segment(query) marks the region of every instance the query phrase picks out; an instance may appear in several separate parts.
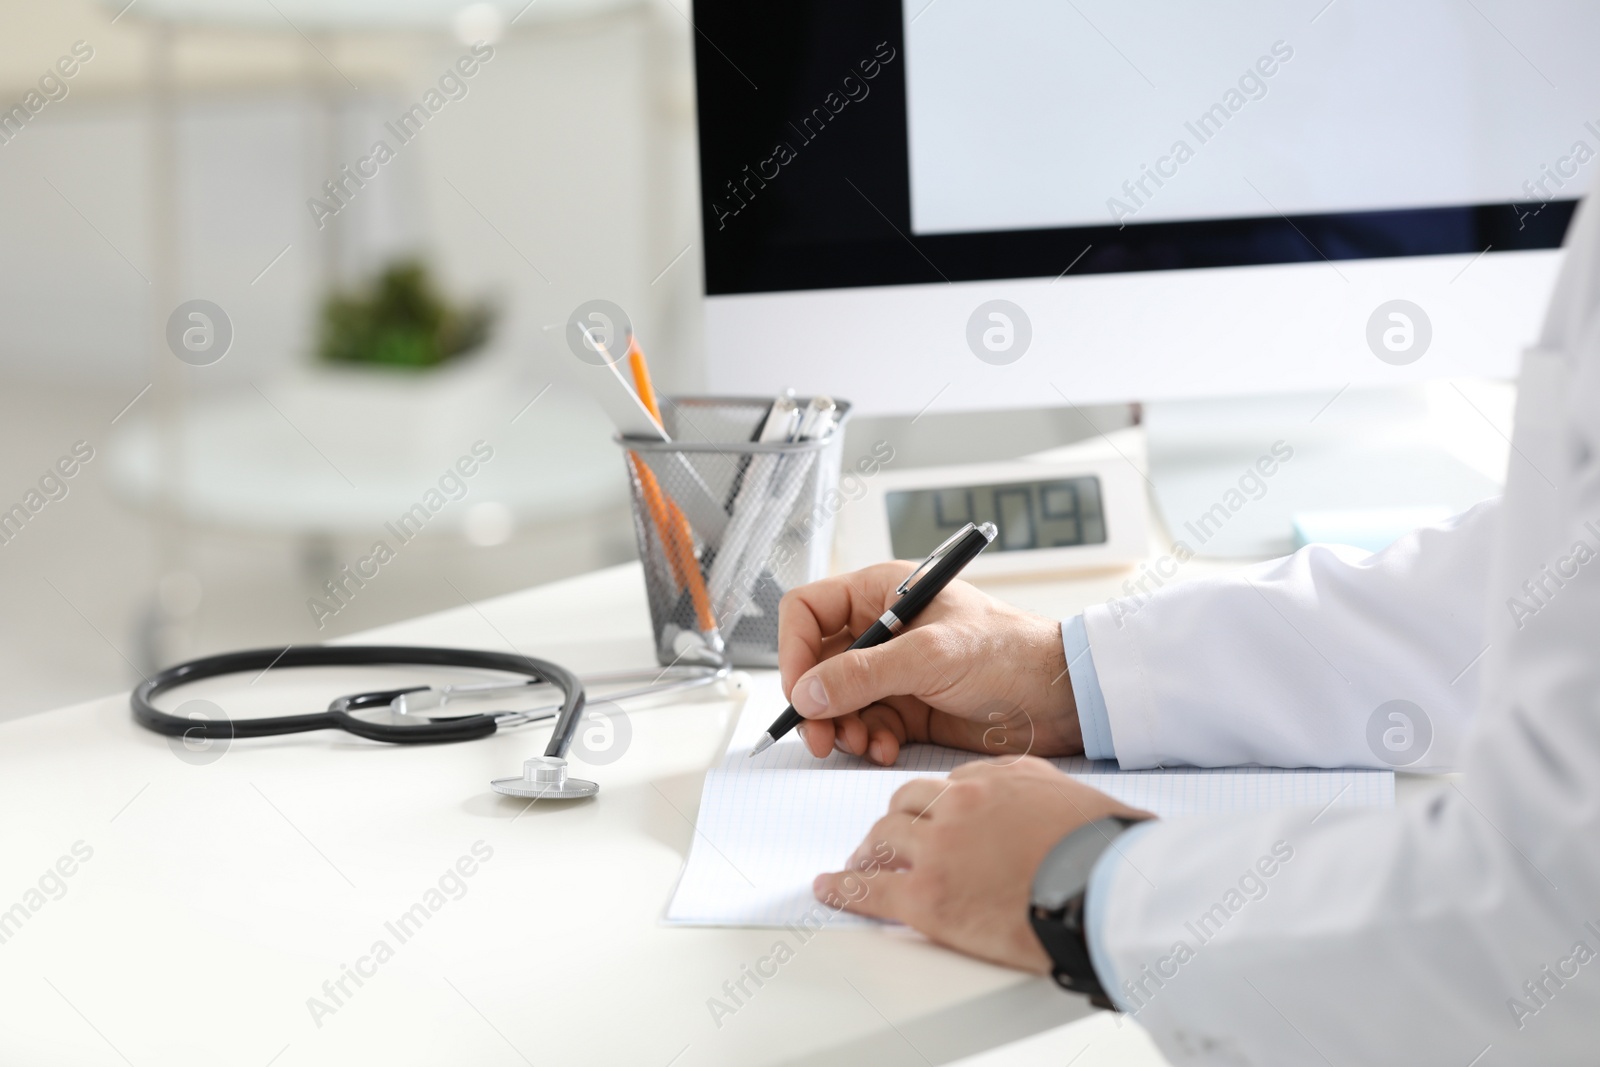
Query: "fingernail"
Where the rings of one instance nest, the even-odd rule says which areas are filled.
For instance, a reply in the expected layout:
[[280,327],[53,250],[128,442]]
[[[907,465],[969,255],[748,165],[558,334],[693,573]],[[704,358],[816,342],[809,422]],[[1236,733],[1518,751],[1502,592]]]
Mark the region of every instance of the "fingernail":
[[813,677],[796,686],[793,696],[795,710],[808,717],[814,717],[825,713],[829,704],[827,693],[820,679]]
[[884,743],[880,740],[874,740],[869,747],[870,756],[873,761],[881,764],[885,762]]

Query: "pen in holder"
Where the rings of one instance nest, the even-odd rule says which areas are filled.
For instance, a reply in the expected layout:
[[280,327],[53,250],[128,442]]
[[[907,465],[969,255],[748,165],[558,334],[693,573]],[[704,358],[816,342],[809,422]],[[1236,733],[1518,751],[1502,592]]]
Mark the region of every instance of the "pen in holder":
[[764,398],[670,398],[661,408],[669,442],[617,436],[628,466],[635,529],[645,578],[659,663],[682,663],[723,652],[735,666],[772,667],[777,665],[778,603],[785,591],[826,576],[837,508],[828,498],[837,491],[848,402],[798,399],[792,439],[756,440],[775,405]]

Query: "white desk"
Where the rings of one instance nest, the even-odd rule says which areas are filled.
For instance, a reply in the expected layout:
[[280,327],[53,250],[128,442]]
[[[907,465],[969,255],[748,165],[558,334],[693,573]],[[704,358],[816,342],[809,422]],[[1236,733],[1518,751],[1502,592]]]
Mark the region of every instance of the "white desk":
[[[632,746],[616,763],[574,771],[603,785],[594,801],[531,807],[489,791],[488,779],[517,773],[523,758],[541,751],[549,729],[537,726],[479,742],[435,747],[389,748],[330,733],[236,742],[216,762],[199,766],[177,758],[165,739],[135,727],[121,695],[0,725],[0,916],[80,841],[94,852],[0,947],[0,1062],[109,1065],[502,1064],[944,1063],[1088,1015],[1087,1005],[1049,984],[944,951],[901,931],[824,930],[734,1015],[716,1026],[705,1003],[782,936],[774,930],[669,928],[658,923],[691,840],[703,773],[717,756],[733,720],[729,700],[670,705],[634,713]],[[642,579],[632,564],[371,632],[363,640],[522,649],[586,671],[652,662]],[[285,672],[193,689],[235,716],[321,708],[333,694],[377,687],[373,677]],[[404,944],[386,929],[480,840],[493,856]],[[1120,575],[1070,583],[990,585],[1000,595],[1060,616],[1113,592]],[[317,1027],[306,1002],[383,939],[394,953]],[[1151,1062],[1139,1041],[1102,1039],[1087,1064]],[[766,715],[780,705],[774,672],[754,675],[751,700]]]

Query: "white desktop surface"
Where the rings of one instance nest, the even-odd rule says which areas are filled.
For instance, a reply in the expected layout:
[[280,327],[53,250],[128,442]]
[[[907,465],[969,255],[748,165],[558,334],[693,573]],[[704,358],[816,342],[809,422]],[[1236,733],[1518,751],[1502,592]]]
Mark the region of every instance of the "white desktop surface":
[[[633,713],[631,748],[610,765],[572,769],[603,786],[594,800],[534,807],[490,792],[488,779],[518,773],[522,758],[542,751],[549,728],[536,726],[475,743],[389,748],[329,732],[234,742],[217,762],[193,766],[131,721],[125,693],[0,725],[0,807],[6,814],[0,861],[0,910],[10,908],[79,840],[94,852],[0,949],[0,1062],[68,1064],[478,1064],[943,1063],[1088,1015],[1087,1004],[1048,983],[944,951],[902,930],[823,930],[737,1011],[716,1025],[706,1001],[771,949],[781,930],[668,928],[659,922],[690,844],[703,773],[718,756],[734,719],[732,701],[699,699]],[[641,576],[631,564],[373,631],[359,640],[517,649],[584,671],[650,664],[651,641]],[[338,693],[381,687],[376,674],[284,672],[193,687],[235,715],[316,710]],[[466,886],[402,945],[385,929],[480,839],[495,850]],[[1113,592],[1125,572],[1074,581],[988,584],[992,592],[1060,616]],[[317,1027],[306,1002],[384,938],[395,954]],[[752,673],[750,706],[770,715],[781,707],[775,672]],[[1114,1041],[1134,1054],[1082,1062],[1155,1062],[1142,1044]]]

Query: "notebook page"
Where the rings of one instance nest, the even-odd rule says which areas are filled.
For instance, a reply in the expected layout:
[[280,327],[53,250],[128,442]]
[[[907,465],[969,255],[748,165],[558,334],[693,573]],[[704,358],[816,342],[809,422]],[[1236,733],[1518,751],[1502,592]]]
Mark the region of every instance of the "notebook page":
[[[893,792],[910,779],[945,774],[977,755],[929,745],[908,745],[894,768],[880,768],[837,751],[825,760],[815,760],[792,735],[752,759],[736,741],[721,766],[707,773],[690,857],[665,917],[667,922],[694,925],[777,926],[801,922],[815,907],[810,884],[817,873],[839,868],[885,810]],[[1121,771],[1114,762],[1091,761],[1078,757],[1050,761],[1083,783],[1163,817],[1257,810],[1271,807],[1392,805],[1395,779],[1390,771],[1245,768]],[[829,923],[856,924],[874,921],[839,912]]]

